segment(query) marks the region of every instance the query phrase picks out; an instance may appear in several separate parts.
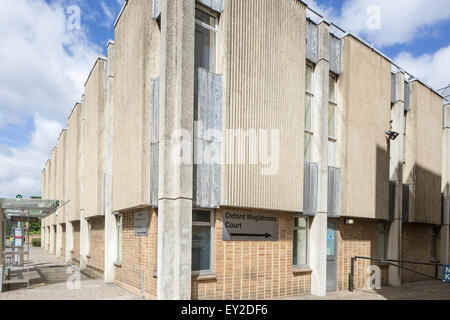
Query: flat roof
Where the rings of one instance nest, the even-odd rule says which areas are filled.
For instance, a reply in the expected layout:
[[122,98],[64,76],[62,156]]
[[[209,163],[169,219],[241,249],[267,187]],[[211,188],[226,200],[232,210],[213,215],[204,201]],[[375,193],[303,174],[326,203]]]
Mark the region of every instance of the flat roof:
[[47,217],[55,212],[59,206],[60,202],[59,200],[52,200],[30,199],[8,199],[2,198],[0,201],[0,206],[3,211],[3,213],[6,218],[17,217],[43,218]]

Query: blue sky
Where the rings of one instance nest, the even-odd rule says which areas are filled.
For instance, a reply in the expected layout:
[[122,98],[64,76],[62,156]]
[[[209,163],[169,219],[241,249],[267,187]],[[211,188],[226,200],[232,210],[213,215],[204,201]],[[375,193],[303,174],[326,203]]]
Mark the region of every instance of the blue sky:
[[[80,100],[85,81],[97,57],[106,55],[105,51],[108,40],[114,38],[113,25],[125,0],[13,0],[3,1],[0,13],[0,197],[14,196],[19,193],[25,196],[40,195],[41,181],[41,172],[63,128],[67,126],[67,118],[75,103]],[[406,70],[438,89],[450,83],[450,0],[303,0],[348,31],[352,31],[385,53]],[[80,11],[80,28],[69,28],[69,21],[73,24],[73,11],[67,10],[75,5]]]

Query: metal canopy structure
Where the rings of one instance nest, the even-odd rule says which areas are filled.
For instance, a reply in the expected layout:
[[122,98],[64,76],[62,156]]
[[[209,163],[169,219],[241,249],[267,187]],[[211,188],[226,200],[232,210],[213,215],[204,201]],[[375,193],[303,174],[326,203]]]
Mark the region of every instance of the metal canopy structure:
[[51,200],[29,199],[0,199],[0,207],[3,211],[5,218],[9,219],[12,217],[20,217],[41,218],[45,218],[55,212],[59,206],[60,202],[59,200]]

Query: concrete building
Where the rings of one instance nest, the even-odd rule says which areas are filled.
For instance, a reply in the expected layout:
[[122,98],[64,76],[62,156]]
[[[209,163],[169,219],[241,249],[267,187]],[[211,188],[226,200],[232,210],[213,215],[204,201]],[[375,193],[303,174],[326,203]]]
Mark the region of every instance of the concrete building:
[[[115,23],[115,41],[108,43],[107,57],[97,60],[87,81],[82,101],[76,104],[55,149],[42,174],[42,198],[62,200],[57,213],[42,222],[43,247],[88,272],[151,299],[263,299],[305,294],[324,296],[329,291],[348,290],[351,257],[359,256],[380,259],[449,263],[450,135],[448,104],[438,92],[406,72],[379,51],[318,15],[299,0],[262,1],[214,0],[128,0]],[[355,287],[366,287],[372,263],[379,266],[383,285],[422,280],[421,276],[378,262],[359,260],[355,267]],[[422,266],[420,270],[434,275],[434,266]]]

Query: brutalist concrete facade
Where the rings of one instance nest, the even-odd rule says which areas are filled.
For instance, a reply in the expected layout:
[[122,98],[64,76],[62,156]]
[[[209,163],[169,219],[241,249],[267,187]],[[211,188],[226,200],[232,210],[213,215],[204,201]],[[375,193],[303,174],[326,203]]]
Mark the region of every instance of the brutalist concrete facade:
[[[329,291],[348,290],[351,258],[356,256],[449,263],[449,145],[448,102],[439,93],[397,66],[391,60],[356,36],[344,32],[297,0],[265,1],[128,0],[115,23],[115,41],[108,43],[107,57],[98,59],[86,83],[82,101],[77,103],[42,175],[42,198],[64,200],[57,213],[43,221],[43,247],[85,270],[150,299],[264,299],[306,294],[323,296]],[[355,267],[355,287],[365,287],[373,264],[379,267],[382,285],[399,285],[403,282],[423,279],[383,263],[359,261]],[[215,146],[215,163],[191,161]]]

